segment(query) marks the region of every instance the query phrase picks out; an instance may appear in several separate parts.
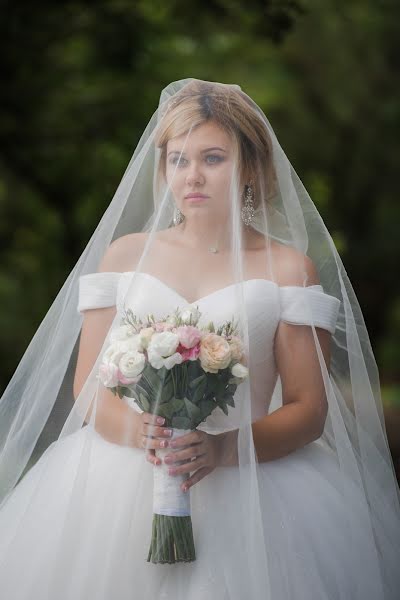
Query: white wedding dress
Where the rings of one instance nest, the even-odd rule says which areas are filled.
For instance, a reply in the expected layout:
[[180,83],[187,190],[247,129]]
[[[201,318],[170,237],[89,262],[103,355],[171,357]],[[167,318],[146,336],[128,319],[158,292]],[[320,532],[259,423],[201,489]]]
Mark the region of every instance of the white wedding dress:
[[[250,570],[245,567],[255,558],[244,555],[241,541],[229,525],[229,505],[221,503],[228,496],[235,503],[236,468],[217,468],[191,489],[191,510],[197,558],[195,562],[170,565],[157,565],[146,562],[151,532],[153,469],[142,449],[124,447],[108,442],[88,425],[52,444],[17,485],[0,511],[0,595],[3,600],[227,600],[232,598],[254,600],[248,596]],[[335,454],[319,439],[281,459],[259,464],[259,483],[263,499],[262,513],[265,532],[271,592],[260,588],[256,600],[396,600],[392,587],[395,565],[386,565],[391,583],[383,590],[370,522],[360,505],[360,493],[355,484],[349,480],[344,503],[342,492],[343,474],[339,475]],[[257,376],[262,392],[252,408],[255,420],[271,410],[267,400],[271,397],[277,381],[277,373],[273,350],[274,334],[280,319],[297,324],[307,324],[309,319],[302,309],[301,294],[309,294],[314,325],[334,331],[340,301],[322,292],[322,287],[280,287],[268,280],[252,279],[245,282],[245,297],[249,318],[250,353],[254,347],[260,354]],[[116,305],[119,310],[132,273],[98,273],[81,277],[79,310]],[[188,304],[182,296],[154,276],[142,273],[140,291],[132,308],[136,314],[165,314]],[[195,301],[206,321],[227,319],[234,286],[227,286]],[[79,478],[79,466],[84,445],[91,443],[83,495],[71,506],[69,492]],[[235,410],[229,416],[212,414],[200,428],[210,427],[235,428]],[[381,526],[389,532],[399,524],[386,505]],[[222,546],[228,554],[230,573],[221,567],[219,555]],[[261,305],[263,313],[268,312],[268,319],[260,318]],[[129,291],[124,303],[129,307]]]

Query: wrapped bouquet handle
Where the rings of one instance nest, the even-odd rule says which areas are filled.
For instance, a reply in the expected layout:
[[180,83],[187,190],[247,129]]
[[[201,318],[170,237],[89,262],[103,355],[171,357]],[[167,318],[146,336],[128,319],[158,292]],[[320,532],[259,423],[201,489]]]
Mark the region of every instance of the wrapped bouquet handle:
[[[160,563],[189,562],[195,560],[195,549],[192,526],[190,503],[190,490],[184,493],[181,488],[182,483],[190,477],[188,473],[171,476],[168,472],[169,466],[164,463],[164,457],[173,450],[169,448],[161,448],[156,450],[156,456],[161,459],[161,464],[153,469],[153,480],[154,484],[153,495],[153,521],[151,542],[147,562]],[[173,428],[171,440],[190,433],[190,429],[184,430]],[[180,461],[180,465],[186,461]]]

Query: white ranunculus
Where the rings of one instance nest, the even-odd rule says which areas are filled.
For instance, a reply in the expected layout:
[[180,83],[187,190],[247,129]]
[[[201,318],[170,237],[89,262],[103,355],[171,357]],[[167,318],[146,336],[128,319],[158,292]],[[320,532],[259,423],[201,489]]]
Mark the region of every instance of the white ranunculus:
[[124,377],[128,378],[127,379],[136,377],[141,374],[145,366],[146,360],[144,354],[140,352],[136,351],[127,351],[121,358],[119,362],[119,369]]
[[179,343],[179,336],[175,333],[168,331],[154,333],[151,338],[148,347],[148,351],[154,353],[154,352],[158,354],[162,357],[166,357],[170,356],[175,353]]
[[195,306],[188,306],[183,310],[181,314],[181,318],[184,324],[196,325],[199,319],[201,314],[197,307]]
[[169,315],[164,321],[170,325],[174,325],[173,326],[177,325],[177,319],[175,315],[176,314],[171,314],[173,315]]
[[131,325],[127,324],[123,325],[122,325],[115,329],[111,332],[110,337],[111,342],[122,341],[127,339],[135,335],[135,330]]
[[248,375],[248,368],[240,363],[237,363],[232,366],[231,371],[232,375],[241,379],[245,379]]

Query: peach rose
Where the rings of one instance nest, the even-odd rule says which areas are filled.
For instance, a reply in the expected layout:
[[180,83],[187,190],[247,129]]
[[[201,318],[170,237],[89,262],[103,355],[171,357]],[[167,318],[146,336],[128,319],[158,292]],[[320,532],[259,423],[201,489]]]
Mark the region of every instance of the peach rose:
[[205,372],[216,373],[221,369],[228,367],[232,359],[230,346],[226,339],[214,333],[208,333],[202,337],[200,344],[200,352],[199,356],[201,365]]
[[232,336],[230,340],[228,340],[230,347],[233,361],[238,362],[241,360],[243,353],[243,344],[240,338],[236,336]]

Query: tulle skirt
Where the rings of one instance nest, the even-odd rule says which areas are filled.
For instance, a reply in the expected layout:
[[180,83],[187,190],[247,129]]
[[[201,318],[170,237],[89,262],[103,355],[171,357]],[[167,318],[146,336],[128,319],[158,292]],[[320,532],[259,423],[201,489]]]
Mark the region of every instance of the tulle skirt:
[[89,427],[84,428],[52,444],[16,487],[0,511],[0,589],[3,600],[137,600],[167,599],[172,600],[253,600],[250,590],[257,590],[257,598],[272,600],[395,600],[394,582],[386,579],[387,589],[383,589],[376,548],[367,517],[360,508],[359,490],[347,487],[344,502],[343,481],[332,452],[317,441],[282,458],[259,465],[259,487],[261,491],[266,563],[269,589],[257,585],[252,565],[259,559],[246,552],[240,529],[233,521],[237,514],[238,469],[234,467],[218,468],[190,489],[193,530],[197,557],[192,563],[154,564],[146,561],[151,537],[153,465],[146,461],[144,450],[111,444]]

